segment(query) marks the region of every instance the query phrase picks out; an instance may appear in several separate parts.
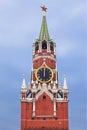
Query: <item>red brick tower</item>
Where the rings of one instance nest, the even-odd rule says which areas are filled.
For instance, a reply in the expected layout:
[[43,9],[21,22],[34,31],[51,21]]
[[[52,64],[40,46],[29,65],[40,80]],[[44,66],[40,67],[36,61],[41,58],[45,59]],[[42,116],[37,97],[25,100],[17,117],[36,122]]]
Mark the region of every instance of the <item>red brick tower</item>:
[[23,81],[21,89],[21,130],[69,130],[68,125],[68,91],[66,82],[66,78],[64,75],[64,85],[62,86],[59,85],[58,78],[58,73],[56,61],[56,45],[50,37],[48,31],[46,19],[46,12],[47,8],[43,7],[41,7],[43,12],[43,16],[41,28],[40,32],[39,37],[35,42],[33,45],[33,63],[32,67],[30,84],[27,86],[26,87],[25,78],[23,78]]

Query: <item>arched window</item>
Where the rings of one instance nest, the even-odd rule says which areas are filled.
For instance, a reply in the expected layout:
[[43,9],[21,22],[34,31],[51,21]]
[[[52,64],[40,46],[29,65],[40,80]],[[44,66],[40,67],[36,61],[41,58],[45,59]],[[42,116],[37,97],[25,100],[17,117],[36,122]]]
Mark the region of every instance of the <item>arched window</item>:
[[27,94],[28,99],[29,98],[32,98],[32,92],[30,90]]
[[57,97],[59,98],[63,98],[63,94],[62,90],[59,90],[58,93]]
[[53,51],[54,51],[54,46],[52,41],[50,44],[50,50]]
[[37,41],[35,44],[35,51],[36,53],[39,49],[39,46]]
[[44,40],[42,43],[42,49],[47,49],[47,42]]

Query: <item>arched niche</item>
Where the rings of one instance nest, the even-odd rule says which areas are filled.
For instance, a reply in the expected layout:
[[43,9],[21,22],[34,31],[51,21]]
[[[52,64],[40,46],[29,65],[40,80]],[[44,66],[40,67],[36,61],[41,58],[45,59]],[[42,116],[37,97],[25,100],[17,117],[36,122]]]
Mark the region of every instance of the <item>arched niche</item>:
[[54,45],[53,42],[50,42],[50,49],[53,53],[54,49]]
[[37,41],[35,44],[35,51],[36,53],[39,49],[39,45]]
[[57,98],[63,98],[63,94],[62,90],[59,90],[57,94]]
[[27,94],[28,99],[29,98],[32,98],[32,92],[30,90]]
[[47,49],[47,43],[44,39],[44,41],[42,41],[42,49]]

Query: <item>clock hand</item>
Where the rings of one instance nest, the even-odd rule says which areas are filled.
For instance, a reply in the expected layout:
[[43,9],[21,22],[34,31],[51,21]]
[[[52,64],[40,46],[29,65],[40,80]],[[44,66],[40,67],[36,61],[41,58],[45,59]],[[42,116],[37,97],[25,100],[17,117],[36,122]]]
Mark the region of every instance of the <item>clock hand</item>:
[[45,76],[45,67],[44,69],[44,78]]

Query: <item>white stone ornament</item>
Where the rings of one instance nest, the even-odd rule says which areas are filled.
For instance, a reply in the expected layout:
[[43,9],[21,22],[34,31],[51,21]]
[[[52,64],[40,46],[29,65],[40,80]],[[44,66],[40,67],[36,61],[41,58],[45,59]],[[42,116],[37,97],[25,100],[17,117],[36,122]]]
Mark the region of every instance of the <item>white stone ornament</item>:
[[64,83],[63,87],[64,89],[68,89],[66,80],[66,76],[64,74]]
[[54,82],[53,87],[53,89],[56,89],[56,84]]
[[38,80],[36,80],[36,84],[38,84]]
[[39,83],[38,88],[40,91],[41,87],[41,84]]
[[25,77],[23,77],[22,86],[21,88],[24,89],[26,89],[26,86]]
[[49,91],[51,88],[51,86],[49,82],[48,89]]
[[36,86],[34,82],[33,87],[33,89],[36,89]]

